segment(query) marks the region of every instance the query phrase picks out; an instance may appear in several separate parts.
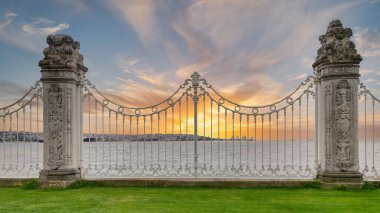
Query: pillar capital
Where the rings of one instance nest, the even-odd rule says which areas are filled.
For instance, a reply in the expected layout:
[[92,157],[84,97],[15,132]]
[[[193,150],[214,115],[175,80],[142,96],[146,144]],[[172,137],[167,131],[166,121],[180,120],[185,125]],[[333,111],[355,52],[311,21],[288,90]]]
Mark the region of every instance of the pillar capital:
[[361,55],[357,53],[354,42],[351,41],[352,31],[350,28],[344,28],[340,20],[334,20],[330,22],[325,34],[320,36],[319,40],[322,46],[318,49],[317,54],[315,61],[312,65],[316,73],[317,78],[321,78],[337,76],[346,75],[356,76],[359,77],[359,65],[362,60]]
[[39,63],[41,70],[42,75],[41,80],[44,81],[56,81],[69,80],[73,81],[77,83],[83,78],[85,73],[87,72],[87,68],[83,64],[83,56],[79,52],[80,47],[80,43],[76,41],[69,35],[58,34],[56,35],[49,35],[47,38],[47,42],[49,46],[43,51],[44,57]]

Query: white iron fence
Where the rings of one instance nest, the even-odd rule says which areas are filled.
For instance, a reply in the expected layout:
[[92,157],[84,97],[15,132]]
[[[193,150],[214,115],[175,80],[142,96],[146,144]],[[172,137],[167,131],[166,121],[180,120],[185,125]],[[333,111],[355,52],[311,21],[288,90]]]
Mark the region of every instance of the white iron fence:
[[43,139],[42,135],[43,127],[42,87],[41,82],[38,81],[21,99],[7,106],[0,108],[0,177],[38,177],[40,169],[42,169]]
[[[263,106],[244,106],[226,98],[219,93],[204,79],[194,72],[191,79],[187,79],[170,97],[155,105],[139,108],[120,105],[110,100],[98,90],[88,80],[84,80],[83,101],[83,128],[84,132],[82,148],[82,170],[84,178],[161,177],[208,177],[217,178],[222,177],[267,178],[314,178],[318,172],[317,147],[315,135],[316,118],[315,113],[315,79],[312,75],[304,81],[289,95],[275,103]],[[43,152],[43,128],[42,85],[38,81],[22,98],[14,103],[0,109],[0,177],[37,177],[42,168]],[[359,159],[361,171],[366,179],[378,179],[380,157],[379,128],[380,116],[378,112],[380,101],[360,82],[359,87]]]

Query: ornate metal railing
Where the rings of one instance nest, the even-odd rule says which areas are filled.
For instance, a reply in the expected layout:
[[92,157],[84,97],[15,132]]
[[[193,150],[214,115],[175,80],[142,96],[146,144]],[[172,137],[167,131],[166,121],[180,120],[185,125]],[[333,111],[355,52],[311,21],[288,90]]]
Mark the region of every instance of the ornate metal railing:
[[[315,77],[308,76],[296,89],[284,98],[271,104],[260,106],[246,106],[226,98],[195,72],[190,79],[186,79],[171,96],[157,104],[146,107],[122,106],[109,99],[88,80],[83,81],[84,138],[82,160],[85,178],[117,177],[207,177],[302,178],[314,178],[318,170],[317,149],[315,130],[315,95]],[[42,84],[38,81],[21,99],[0,109],[0,177],[37,177],[42,165],[43,146],[42,125],[43,112],[42,101]],[[377,140],[378,112],[380,101],[364,84],[359,82],[358,94],[359,104],[359,152],[360,170],[366,179],[378,179],[380,147]]]
[[367,88],[363,83],[359,82],[359,90],[358,94],[359,102],[359,140],[359,160],[361,168],[361,171],[366,179],[376,179],[380,178],[378,171],[380,170],[378,162],[380,162],[380,145],[378,139],[379,135],[377,129],[379,129],[379,113],[377,109],[380,109],[379,107],[375,107],[380,105],[380,100],[373,95],[371,91],[367,89]]
[[314,76],[310,76],[290,94],[284,98],[272,104],[261,106],[248,106],[239,104],[224,97],[219,93],[203,78],[198,73],[194,73],[190,79],[186,79],[171,96],[157,104],[148,107],[122,106],[109,99],[103,94],[88,80],[84,80],[84,139],[82,160],[86,177],[141,176],[228,177],[314,177],[317,165],[314,151],[316,146],[313,138],[314,132],[314,105],[309,102],[315,98]]
[[43,117],[42,96],[42,85],[40,81],[37,81],[23,97],[10,105],[0,108],[0,157],[0,177],[38,177],[39,172],[42,168],[42,162],[43,148],[42,144],[43,140],[42,134],[43,126],[42,121]]

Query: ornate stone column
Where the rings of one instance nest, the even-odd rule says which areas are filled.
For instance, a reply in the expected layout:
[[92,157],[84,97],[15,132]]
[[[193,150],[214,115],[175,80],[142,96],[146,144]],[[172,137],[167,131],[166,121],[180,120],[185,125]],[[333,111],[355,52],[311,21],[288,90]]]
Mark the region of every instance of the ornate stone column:
[[43,87],[43,93],[44,115],[43,119],[44,125],[44,146],[43,169],[40,173],[40,182],[46,186],[64,186],[81,177],[81,166],[80,162],[82,134],[82,119],[81,82],[87,69],[83,64],[83,57],[79,52],[80,44],[68,35],[48,35],[47,40],[49,47],[44,50],[45,58],[38,63],[41,68]]
[[359,65],[362,59],[355,49],[355,44],[350,39],[353,31],[349,28],[343,28],[342,23],[338,20],[333,20],[329,25],[325,35],[321,35],[319,39],[322,46],[318,50],[318,55],[313,66],[316,74],[318,87],[317,95],[318,95],[317,111],[318,115],[318,125],[317,130],[320,168],[319,177],[322,183],[327,186],[342,185],[340,184],[361,186],[362,180],[362,175],[359,171],[358,152],[358,100],[357,93],[359,73]]

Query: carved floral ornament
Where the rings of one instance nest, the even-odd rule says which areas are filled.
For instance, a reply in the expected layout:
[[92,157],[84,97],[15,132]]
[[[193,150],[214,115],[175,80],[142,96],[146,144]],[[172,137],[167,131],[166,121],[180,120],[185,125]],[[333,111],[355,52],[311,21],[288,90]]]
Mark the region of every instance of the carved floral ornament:
[[320,35],[319,40],[322,46],[318,50],[318,54],[316,58],[315,63],[313,65],[313,69],[319,65],[325,65],[337,63],[339,64],[344,63],[355,64],[359,64],[362,58],[357,52],[354,42],[350,41],[350,37],[352,36],[352,30],[349,28],[344,28],[340,20],[334,20],[330,22],[325,35]]

